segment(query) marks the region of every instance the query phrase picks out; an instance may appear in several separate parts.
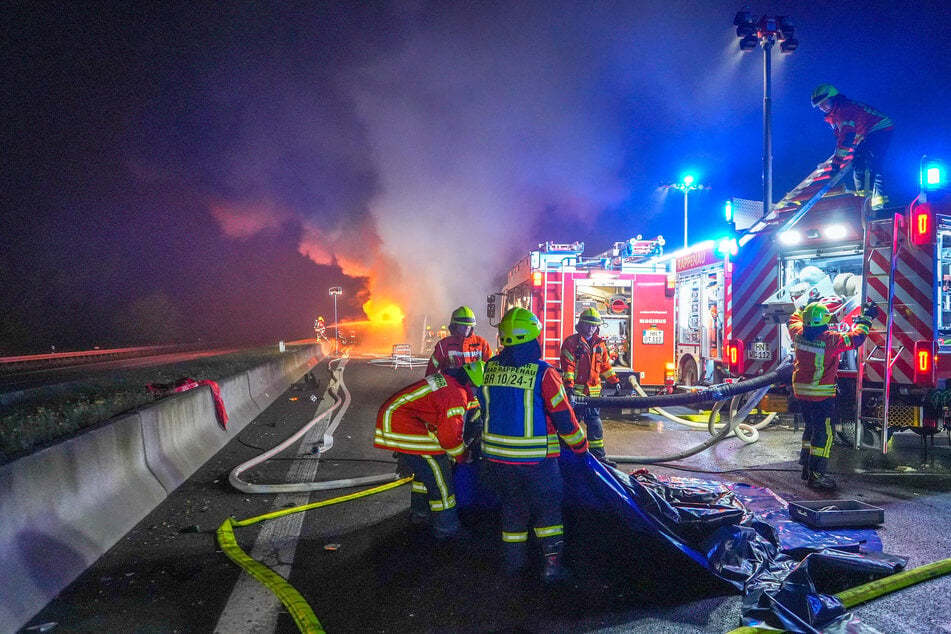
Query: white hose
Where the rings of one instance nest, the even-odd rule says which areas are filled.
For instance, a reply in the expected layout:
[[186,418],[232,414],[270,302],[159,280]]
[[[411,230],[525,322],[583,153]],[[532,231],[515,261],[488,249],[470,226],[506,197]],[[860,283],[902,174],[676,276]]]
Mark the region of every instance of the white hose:
[[[724,402],[719,400],[711,411],[709,420],[706,424],[681,418],[660,407],[653,407],[648,410],[659,415],[670,421],[696,430],[707,429],[711,435],[716,435],[718,427],[727,423],[716,423],[716,417]],[[735,436],[748,444],[758,441],[758,430],[763,429],[775,418],[775,413],[773,413],[755,426],[740,422],[735,427],[725,438]],[[638,394],[643,397],[648,396],[636,379],[631,375],[630,383]],[[731,419],[735,419],[736,410],[734,405],[738,397],[731,398]],[[753,401],[757,404],[761,398]],[[745,419],[744,415],[740,420]]]
[[[338,426],[348,408],[351,399],[350,394],[343,380],[343,371],[348,357],[346,354],[336,361],[338,366],[332,370],[332,378],[326,392],[334,398],[334,402],[329,408],[318,414],[293,435],[278,445],[254,458],[234,468],[229,475],[229,483],[238,490],[247,493],[265,494],[278,493],[297,493],[344,488],[395,481],[399,477],[394,473],[318,482],[267,484],[254,484],[243,481],[239,476],[245,471],[264,462],[279,453],[298,440],[317,423],[336,413],[331,423],[326,430],[318,452],[321,456],[333,446],[333,432]],[[344,393],[342,399],[338,392]]]
[[[754,392],[753,396],[738,410],[731,406],[728,423],[720,426],[720,430],[716,432],[713,436],[695,447],[667,456],[607,456],[611,461],[622,463],[653,464],[676,461],[699,453],[727,438],[730,433],[735,433],[740,421],[746,418],[755,406],[762,398],[771,386],[765,385]],[[755,427],[760,428],[770,423],[776,415],[772,412],[764,421]],[[712,434],[715,430],[714,417],[715,412],[711,414],[711,419],[708,427]],[[719,401],[717,405],[722,406],[723,401]],[[735,396],[730,402],[735,402]],[[720,408],[715,407],[715,411]]]

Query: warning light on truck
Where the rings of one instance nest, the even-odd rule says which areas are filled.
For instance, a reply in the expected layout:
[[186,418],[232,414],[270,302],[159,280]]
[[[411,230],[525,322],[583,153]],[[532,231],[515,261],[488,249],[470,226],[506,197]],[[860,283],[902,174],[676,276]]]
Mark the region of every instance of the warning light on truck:
[[909,225],[909,240],[913,245],[922,246],[935,244],[934,220],[931,205],[928,203],[921,203],[912,207]]

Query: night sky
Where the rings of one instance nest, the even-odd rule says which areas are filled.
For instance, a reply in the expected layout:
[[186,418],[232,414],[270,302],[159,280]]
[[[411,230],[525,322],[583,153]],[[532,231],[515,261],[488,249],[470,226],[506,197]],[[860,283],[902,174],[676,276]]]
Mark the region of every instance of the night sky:
[[[411,320],[425,314],[440,323],[457,304],[470,304],[482,316],[485,295],[500,288],[509,266],[542,241],[584,241],[593,254],[635,234],[664,235],[672,247],[682,243],[683,194],[656,187],[690,170],[712,189],[690,193],[690,241],[719,236],[723,202],[730,197],[762,199],[763,49],[741,54],[731,21],[740,4],[718,1],[590,2],[539,0],[460,2],[40,2],[0,0],[0,354],[181,341],[264,343],[306,336],[317,314],[333,319],[329,286],[343,286],[338,308],[341,319],[364,319],[362,304],[372,297],[371,313],[395,302]],[[751,4],[752,14],[791,15],[801,47],[790,56],[772,52],[775,201],[833,152],[832,133],[808,101],[813,86],[824,82],[891,115],[897,127],[885,170],[891,201],[908,203],[915,195],[920,155],[951,156],[951,18],[946,0],[908,3],[845,0]]]

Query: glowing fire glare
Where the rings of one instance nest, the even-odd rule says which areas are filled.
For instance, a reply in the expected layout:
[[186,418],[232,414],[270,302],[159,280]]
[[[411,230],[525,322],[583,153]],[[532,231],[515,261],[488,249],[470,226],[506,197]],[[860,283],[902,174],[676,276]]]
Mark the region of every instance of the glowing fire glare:
[[389,354],[394,344],[406,343],[404,339],[404,314],[399,305],[391,301],[369,299],[362,307],[369,320],[362,322],[368,326],[364,331],[365,344],[360,347],[375,352]]

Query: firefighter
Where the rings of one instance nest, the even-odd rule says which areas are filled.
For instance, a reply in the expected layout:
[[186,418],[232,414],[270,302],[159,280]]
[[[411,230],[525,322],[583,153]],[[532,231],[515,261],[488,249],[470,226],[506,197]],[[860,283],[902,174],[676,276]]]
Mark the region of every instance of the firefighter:
[[[619,396],[622,392],[622,386],[611,365],[606,342],[599,335],[599,329],[603,322],[597,310],[589,307],[584,309],[579,316],[576,326],[576,333],[566,338],[561,346],[560,357],[560,364],[565,387],[572,396],[581,396],[600,397],[602,392],[601,381],[605,381],[615,389]],[[600,462],[615,468],[617,464],[607,459],[603,436],[603,426],[600,416],[600,408],[583,405],[574,405],[574,411],[577,417],[585,422],[591,452]]]
[[427,325],[424,336],[424,345],[426,351],[431,351],[433,348],[436,340],[436,336],[435,332],[432,327]]
[[400,471],[414,473],[411,497],[411,519],[414,524],[430,524],[437,541],[467,536],[457,515],[450,459],[458,463],[467,461],[469,454],[462,438],[467,411],[479,407],[471,390],[481,384],[482,363],[471,363],[462,367],[434,373],[400,390],[385,401],[378,411],[374,441],[374,447],[395,451]]
[[474,333],[474,328],[476,321],[474,312],[468,306],[461,306],[452,312],[449,328],[449,335],[437,341],[427,367],[427,375],[442,369],[459,367],[468,362],[477,361],[487,361],[491,355],[491,349],[489,343],[482,337]]
[[446,338],[450,333],[446,325],[441,325],[437,332],[437,336],[440,340]]
[[328,341],[326,334],[326,328],[324,319],[322,316],[318,316],[314,324],[315,336],[317,341]]
[[856,191],[868,195],[864,190],[865,174],[872,185],[872,209],[879,209],[887,202],[881,170],[884,158],[890,144],[894,126],[892,120],[885,114],[865,104],[849,99],[830,84],[821,84],[812,92],[811,103],[825,114],[824,120],[832,127],[836,140],[835,153],[832,160],[832,174],[838,173],[848,155],[853,152],[853,178]]
[[813,302],[792,314],[788,322],[789,331],[795,345],[795,357],[792,385],[795,398],[800,402],[805,426],[803,434],[799,461],[802,466],[802,477],[811,489],[834,489],[837,483],[827,473],[828,463],[833,442],[832,423],[835,413],[836,381],[840,355],[846,351],[859,348],[867,337],[871,323],[878,315],[879,310],[872,301],[867,304],[851,329],[844,333],[828,328],[833,315],[823,302]]
[[563,581],[568,577],[562,561],[564,534],[562,515],[563,484],[558,459],[560,452],[559,437],[574,453],[583,454],[589,449],[586,438],[573,413],[558,372],[541,358],[540,334],[541,324],[535,315],[523,308],[512,308],[504,315],[498,327],[503,350],[486,364],[483,386],[479,393],[483,419],[482,451],[489,473],[499,485],[502,513],[502,535],[505,571],[513,575],[522,571],[527,564],[528,532],[530,525],[546,559],[542,577],[548,584]]

